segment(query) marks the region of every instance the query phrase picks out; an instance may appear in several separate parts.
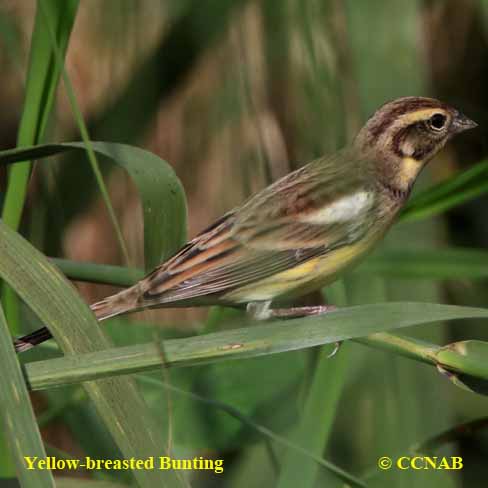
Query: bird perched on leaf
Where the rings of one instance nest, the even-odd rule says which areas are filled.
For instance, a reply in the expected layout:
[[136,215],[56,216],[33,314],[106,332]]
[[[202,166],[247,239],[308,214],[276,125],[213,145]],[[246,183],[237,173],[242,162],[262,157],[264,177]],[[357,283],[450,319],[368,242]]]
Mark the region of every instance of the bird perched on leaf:
[[[133,286],[90,306],[98,320],[149,308],[217,305],[244,306],[258,318],[303,316],[324,313],[331,309],[326,305],[289,308],[270,308],[272,302],[297,297],[332,282],[344,270],[366,254],[386,233],[407,201],[417,177],[426,164],[455,134],[474,128],[477,124],[450,106],[431,98],[406,97],[384,104],[368,121],[351,144],[334,154],[320,158],[287,175],[250,198],[241,206],[230,211],[186,244],[173,256]],[[17,351],[26,350],[52,337],[47,327],[14,341]]]

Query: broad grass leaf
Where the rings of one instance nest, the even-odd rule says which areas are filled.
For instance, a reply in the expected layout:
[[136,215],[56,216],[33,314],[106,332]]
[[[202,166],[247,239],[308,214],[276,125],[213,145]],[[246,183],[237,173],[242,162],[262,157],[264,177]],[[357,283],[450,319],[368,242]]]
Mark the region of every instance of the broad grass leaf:
[[279,321],[221,332],[164,341],[164,359],[157,344],[151,343],[122,347],[71,357],[57,358],[25,365],[31,386],[35,389],[40,389],[110,376],[158,369],[163,364],[167,367],[180,367],[211,363],[233,359],[255,357],[307,348],[357,337],[362,337],[379,332],[440,321],[468,318],[488,318],[488,309],[416,302],[394,302],[357,306],[340,309],[325,316]]
[[[93,315],[72,286],[48,261],[45,257],[19,235],[0,222],[0,277],[7,282],[44,323],[48,325],[61,348],[67,356],[74,360],[84,353],[91,353],[110,347],[110,343]],[[121,452],[128,458],[132,457],[141,458],[161,455],[166,449],[161,439],[154,434],[156,430],[151,414],[137,390],[135,383],[129,378],[113,378],[102,381],[88,382],[83,385]],[[133,474],[141,486],[163,486],[166,480],[172,486],[178,485],[178,481],[173,472],[162,473],[157,471],[135,470]],[[38,363],[31,363],[35,370]]]
[[[184,191],[180,182],[173,170],[166,162],[154,154],[137,147],[117,143],[91,142],[93,150],[100,155],[106,156],[126,170],[137,187],[143,206],[145,263],[146,269],[151,269],[175,252],[186,240],[186,222],[187,212]],[[75,150],[76,151],[84,150],[84,144],[80,142],[49,144],[10,150],[0,152],[0,164],[10,164],[28,159],[36,159]]]
[[18,478],[23,486],[34,486],[42,488],[54,487],[54,480],[50,471],[37,469],[29,470],[24,457],[27,456],[45,458],[46,454],[35,417],[23,375],[11,341],[11,337],[1,306],[0,309],[0,369],[2,373],[0,379],[0,401],[2,429],[8,442],[8,447],[15,463]]

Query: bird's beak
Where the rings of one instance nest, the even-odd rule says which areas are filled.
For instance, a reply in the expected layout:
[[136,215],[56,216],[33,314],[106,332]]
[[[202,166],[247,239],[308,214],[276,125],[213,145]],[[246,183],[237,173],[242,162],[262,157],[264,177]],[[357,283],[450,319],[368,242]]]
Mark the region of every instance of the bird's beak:
[[461,113],[457,112],[455,116],[452,124],[452,128],[455,133],[459,133],[468,130],[472,129],[478,126],[478,124]]

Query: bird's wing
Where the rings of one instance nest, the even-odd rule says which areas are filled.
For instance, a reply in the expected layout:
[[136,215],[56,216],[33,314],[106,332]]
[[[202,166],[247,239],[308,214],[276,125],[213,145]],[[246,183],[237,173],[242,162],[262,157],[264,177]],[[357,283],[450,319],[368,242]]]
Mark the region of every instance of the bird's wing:
[[230,212],[187,244],[172,258],[164,263],[142,281],[143,300],[165,303],[195,298],[231,290],[260,280],[286,270],[338,247],[358,240],[367,230],[368,220],[365,216],[375,204],[374,194],[365,188],[361,177],[342,181],[338,170],[327,170],[327,165],[314,163],[288,175],[255,196],[241,207]]
[[352,153],[340,152],[313,162],[279,180],[259,193],[240,208],[235,217],[235,234],[237,239],[254,249],[271,250],[303,249],[319,246],[329,247],[344,239],[348,241],[354,239],[358,233],[364,232],[367,223],[366,214],[375,209],[377,203],[373,189],[366,182],[371,181],[367,174],[371,166],[368,162],[354,159]]

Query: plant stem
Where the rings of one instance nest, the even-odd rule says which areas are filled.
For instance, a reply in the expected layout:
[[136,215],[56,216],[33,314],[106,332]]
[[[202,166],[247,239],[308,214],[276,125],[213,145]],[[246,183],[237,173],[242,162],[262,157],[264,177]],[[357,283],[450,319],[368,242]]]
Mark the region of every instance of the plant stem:
[[92,263],[71,261],[71,260],[56,258],[51,258],[50,261],[58,267],[64,275],[73,280],[112,285],[116,286],[125,287],[131,286],[137,281],[144,277],[144,273],[141,269],[130,268],[119,266],[107,265],[103,265]]
[[391,352],[429,364],[436,364],[435,355],[442,347],[424,342],[419,340],[404,336],[395,335],[387,333],[377,333],[367,337],[352,339],[356,342]]

